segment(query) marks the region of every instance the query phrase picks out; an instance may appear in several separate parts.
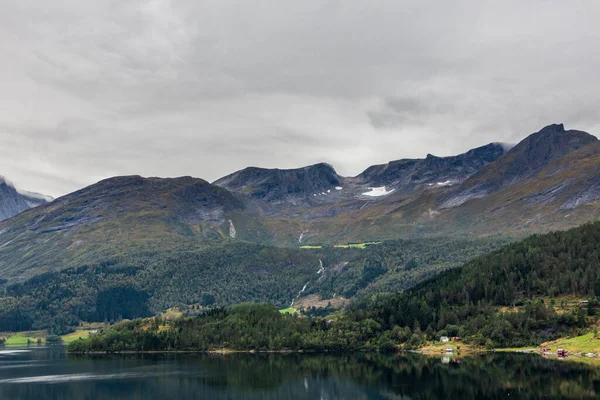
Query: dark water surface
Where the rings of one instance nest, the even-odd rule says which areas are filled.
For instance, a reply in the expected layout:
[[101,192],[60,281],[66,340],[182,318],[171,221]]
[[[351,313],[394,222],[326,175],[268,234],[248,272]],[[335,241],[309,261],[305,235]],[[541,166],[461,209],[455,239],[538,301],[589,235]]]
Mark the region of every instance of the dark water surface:
[[372,354],[340,355],[255,354],[217,355],[162,355],[90,357],[66,355],[62,347],[50,348],[0,349],[0,398],[37,400],[106,399],[150,400],[157,399],[390,399],[572,399],[600,397],[600,368],[574,362],[550,360],[528,355],[488,355],[467,357],[462,359],[434,358],[410,354],[391,356]]

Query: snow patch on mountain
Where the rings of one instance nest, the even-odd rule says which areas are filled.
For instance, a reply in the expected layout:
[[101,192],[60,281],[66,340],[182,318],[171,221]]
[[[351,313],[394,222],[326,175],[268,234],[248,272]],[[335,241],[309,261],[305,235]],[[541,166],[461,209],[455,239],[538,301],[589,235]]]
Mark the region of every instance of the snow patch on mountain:
[[361,194],[364,196],[375,197],[379,197],[388,195],[392,193],[395,189],[390,190],[388,191],[385,186],[381,186],[383,187],[371,187],[369,192],[365,192]]

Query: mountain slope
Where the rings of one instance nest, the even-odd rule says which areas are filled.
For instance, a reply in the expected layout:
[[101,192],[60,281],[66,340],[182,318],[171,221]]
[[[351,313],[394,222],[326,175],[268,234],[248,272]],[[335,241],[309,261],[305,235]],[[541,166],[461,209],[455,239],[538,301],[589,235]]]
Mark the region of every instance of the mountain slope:
[[[53,269],[149,248],[169,249],[182,244],[209,246],[212,241],[230,238],[268,244],[295,246],[306,244],[334,244],[395,239],[451,236],[460,237],[519,237],[531,233],[572,227],[600,217],[600,142],[591,135],[578,131],[565,131],[563,125],[552,125],[526,138],[508,152],[500,144],[490,144],[455,157],[438,158],[431,156],[423,160],[404,160],[370,168],[356,178],[341,178],[330,165],[322,164],[295,170],[273,170],[249,168],[218,180],[215,184],[189,177],[170,179],[131,177],[112,178],[23,213],[0,224],[0,271],[6,279],[23,278]],[[392,192],[380,197],[366,197],[367,182],[374,185],[384,184]],[[463,194],[483,185],[489,193],[464,200]],[[441,179],[462,179],[462,183],[448,186],[436,184]],[[458,198],[463,199],[455,205],[447,205]]]
[[8,219],[26,210],[53,201],[51,197],[42,195],[40,194],[17,190],[12,183],[9,182],[4,178],[0,176],[0,221]]
[[553,125],[531,135],[494,161],[484,166],[461,183],[454,185],[422,185],[420,190],[399,190],[380,198],[347,198],[335,204],[323,204],[308,210],[298,210],[296,218],[276,215],[263,222],[276,230],[275,236],[280,243],[298,243],[300,233],[305,244],[362,242],[376,240],[445,236],[473,237],[490,236],[504,236],[516,238],[532,233],[571,228],[600,218],[600,143],[596,138],[584,132],[564,130],[561,125]]
[[577,327],[584,328],[589,325],[588,310],[596,312],[599,304],[594,300],[585,308],[578,307],[568,308],[560,303],[566,298],[593,299],[600,295],[600,259],[597,250],[600,246],[600,222],[565,231],[533,236],[476,259],[457,269],[453,269],[406,292],[384,301],[379,306],[371,306],[367,314],[376,320],[387,330],[397,326],[413,328],[417,326],[440,335],[460,336],[468,343],[483,345],[489,341],[491,346],[511,346],[536,345],[565,333]]
[[345,302],[344,297],[405,289],[440,271],[457,266],[462,262],[499,247],[497,243],[481,240],[475,242],[452,240],[408,241],[391,242],[360,249],[295,249],[277,248],[231,240],[212,241],[210,246],[202,246],[189,242],[170,247],[166,246],[139,247],[104,255],[92,254],[76,259],[63,259],[68,266],[56,267],[26,279],[0,280],[0,330],[28,330],[32,328],[48,328],[62,332],[84,321],[100,321],[139,317],[160,313],[172,307],[178,307],[182,310],[196,310],[199,306],[225,306],[242,302],[268,302],[282,309],[305,294],[321,295],[323,299],[335,299]]
[[0,221],[5,220],[30,208],[27,202],[16,190],[11,184],[6,182],[4,179],[0,178]]
[[298,350],[331,351],[377,350],[395,352],[400,348],[413,349],[432,342],[439,343],[441,336],[455,337],[460,343],[442,344],[433,351],[440,351],[447,346],[459,351],[464,345],[492,350],[497,346],[534,346],[565,334],[576,335],[596,327],[598,319],[600,288],[600,260],[597,250],[600,246],[600,222],[564,232],[533,236],[521,242],[512,244],[431,279],[406,292],[356,303],[342,315],[335,318],[296,318],[281,315],[272,305],[245,304],[225,309],[219,309],[191,318],[178,319],[159,330],[157,322],[141,321],[125,322],[100,333],[97,337],[80,341],[70,346],[71,350],[82,352],[92,351],[195,350],[206,350],[226,343],[236,350]]
[[588,145],[598,142],[597,138],[585,132],[574,130],[565,130],[563,124],[554,124],[546,127],[536,133],[532,134],[518,144],[496,162],[483,168],[463,183],[459,189],[459,193],[453,195],[442,204],[443,208],[458,206],[471,199],[485,196],[521,182],[534,176],[545,167],[557,161],[563,157]]
[[147,316],[165,311],[171,307],[178,307],[182,310],[217,305],[225,305],[249,301],[274,303],[282,307],[288,304],[301,288],[319,269],[318,259],[300,250],[268,248],[260,245],[237,242],[219,241],[205,248],[189,244],[171,248],[153,248],[98,258],[79,263],[71,260],[71,267],[54,269],[19,282],[0,282],[0,331],[16,331],[34,329],[47,329],[59,333],[67,332],[81,321],[106,321]]
[[302,168],[285,170],[250,167],[222,178],[214,182],[215,185],[223,187],[231,191],[244,194],[252,198],[268,202],[277,202],[286,201],[297,202],[302,199],[311,199],[317,195],[334,192],[335,188],[343,186],[343,180],[330,165],[322,163]]
[[391,189],[409,191],[414,190],[416,186],[427,184],[436,185],[447,185],[461,182],[485,166],[494,161],[504,154],[505,150],[503,146],[497,143],[493,143],[488,145],[473,149],[457,156],[445,157],[437,157],[430,154],[424,159],[404,159],[370,167],[357,177],[361,181],[370,186],[385,186]]
[[102,259],[121,252],[136,251],[146,248],[168,249],[189,242],[201,245],[230,236],[235,212],[245,209],[244,203],[229,192],[200,179],[185,177],[173,179],[147,178],[129,176],[108,179],[21,214],[0,224],[0,272],[5,279],[17,277],[24,273],[30,275],[56,268],[62,268],[82,260]]

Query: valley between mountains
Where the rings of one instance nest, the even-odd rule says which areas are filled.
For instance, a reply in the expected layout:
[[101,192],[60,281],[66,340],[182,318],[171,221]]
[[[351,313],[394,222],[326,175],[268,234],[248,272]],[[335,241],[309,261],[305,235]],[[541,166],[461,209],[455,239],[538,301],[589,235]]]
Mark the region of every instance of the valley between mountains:
[[[600,142],[593,135],[556,124],[529,135],[515,145],[492,143],[449,158],[429,155],[422,159],[403,159],[369,167],[356,177],[342,177],[327,163],[289,170],[249,167],[211,183],[195,177],[151,178],[128,176],[110,178],[57,199],[17,192],[11,184],[0,184],[0,294],[0,331],[43,329],[60,334],[72,331],[82,322],[112,322],[156,315],[176,308],[188,316],[243,302],[267,302],[279,309],[302,305],[313,315],[340,313],[336,308],[377,301],[428,282],[442,274],[445,287],[451,288],[448,271],[536,234],[572,228],[600,219]],[[437,325],[439,321],[422,320],[419,326]],[[576,290],[575,295],[584,296],[590,291]],[[328,306],[319,311],[311,306]]]

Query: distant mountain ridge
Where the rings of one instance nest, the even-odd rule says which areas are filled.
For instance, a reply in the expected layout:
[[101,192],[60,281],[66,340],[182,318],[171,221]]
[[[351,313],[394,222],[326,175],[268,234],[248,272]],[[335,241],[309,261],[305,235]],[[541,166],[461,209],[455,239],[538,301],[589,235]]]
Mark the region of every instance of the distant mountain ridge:
[[421,184],[444,185],[461,182],[485,166],[495,161],[505,153],[504,146],[497,143],[492,143],[485,146],[479,147],[457,156],[439,157],[430,154],[424,159],[404,159],[370,167],[358,176],[357,178],[371,186],[387,186],[397,189],[405,189]]
[[[565,129],[563,124],[552,124],[530,135],[514,146],[492,143],[456,156],[440,157],[429,155],[423,159],[404,159],[370,167],[356,177],[341,177],[328,164],[325,172],[335,180],[309,178],[304,180],[280,179],[281,176],[294,176],[305,169],[289,170],[260,169],[260,176],[249,177],[247,169],[215,181],[244,198],[253,198],[261,211],[253,214],[254,206],[247,210],[265,226],[274,243],[291,245],[295,243],[313,244],[450,235],[486,236],[491,235],[518,235],[572,227],[600,217],[600,182],[600,145],[597,138],[583,131]],[[292,206],[286,206],[279,193],[294,193]]]
[[428,154],[425,159],[403,159],[369,167],[356,177],[344,177],[339,175],[331,165],[323,163],[296,169],[273,169],[250,167],[233,173],[215,181],[215,185],[223,187],[231,191],[269,204],[286,202],[298,205],[319,206],[349,200],[382,197],[394,192],[399,193],[412,193],[433,186],[446,186],[460,183],[483,167],[496,160],[505,153],[505,146],[497,143],[492,143],[456,156],[438,157]]
[[[233,238],[267,244],[286,245],[357,242],[374,240],[452,235],[483,236],[501,234],[511,236],[572,226],[597,218],[600,198],[600,147],[598,139],[584,131],[565,130],[563,124],[552,124],[529,136],[511,148],[499,143],[491,143],[456,156],[440,157],[429,155],[423,159],[404,159],[370,167],[355,177],[341,177],[331,165],[323,163],[289,170],[250,167],[226,176],[212,183],[197,178],[185,177],[172,179],[132,177],[110,178],[57,200],[5,224],[10,231],[21,225],[80,232],[89,229],[97,233],[109,228],[99,220],[123,224],[118,232],[144,226],[145,222],[159,223],[160,228],[153,232],[142,229],[124,240],[138,239],[142,230],[151,240],[159,240],[159,233],[194,240],[203,239]],[[4,190],[8,199],[6,216],[24,211],[36,200],[32,197],[25,198],[5,184]],[[38,229],[28,230],[18,237],[23,240]]]
[[243,194],[253,198],[269,202],[274,201],[279,201],[301,197],[307,197],[329,191],[333,188],[342,186],[344,178],[338,175],[332,166],[324,163],[318,164],[301,168],[284,170],[280,169],[270,169],[250,167],[219,179],[213,183],[234,192]]
[[516,184],[530,178],[542,170],[545,166],[549,165],[570,153],[597,142],[597,138],[585,132],[574,130],[565,131],[563,124],[552,124],[529,136],[509,151],[506,156],[493,165],[487,166],[478,171],[461,186],[461,192],[454,197],[449,199],[444,203],[443,207],[452,207],[457,206],[471,199],[484,196]]
[[17,190],[11,182],[7,181],[4,177],[0,176],[0,221],[8,219],[30,208],[52,201],[51,197],[33,193],[21,191]]

